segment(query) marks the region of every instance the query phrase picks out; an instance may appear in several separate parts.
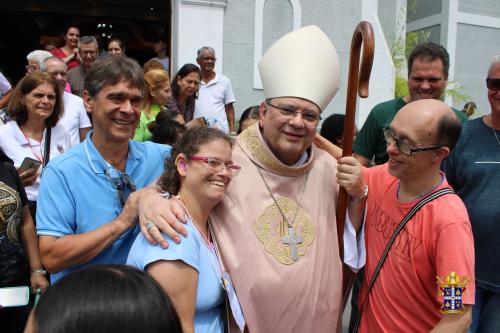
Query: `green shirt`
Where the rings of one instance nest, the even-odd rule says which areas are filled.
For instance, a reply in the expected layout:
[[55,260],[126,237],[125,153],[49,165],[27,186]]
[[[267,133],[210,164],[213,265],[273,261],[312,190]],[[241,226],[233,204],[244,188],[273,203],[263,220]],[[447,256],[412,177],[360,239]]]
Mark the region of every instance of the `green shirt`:
[[149,123],[155,120],[157,115],[161,110],[160,106],[156,104],[152,104],[150,110],[150,114],[149,118],[144,112],[144,109],[141,113],[139,122],[137,126],[133,140],[142,142],[146,141],[150,141],[152,138],[152,134],[147,127]]
[[[354,152],[370,160],[373,158],[376,165],[382,164],[388,161],[388,156],[386,151],[387,145],[383,133],[383,129],[389,126],[398,111],[406,105],[403,98],[399,98],[381,103],[375,106],[370,113],[359,133],[353,145],[353,152]],[[455,113],[464,124],[468,119],[466,115],[462,112],[452,108]]]

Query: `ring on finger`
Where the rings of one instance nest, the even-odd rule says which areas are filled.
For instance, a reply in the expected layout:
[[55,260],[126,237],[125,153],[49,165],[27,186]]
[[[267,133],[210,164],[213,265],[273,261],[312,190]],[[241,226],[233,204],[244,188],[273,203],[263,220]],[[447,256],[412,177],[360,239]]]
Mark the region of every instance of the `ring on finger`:
[[148,231],[150,231],[153,227],[155,225],[151,220],[147,222],[145,226]]

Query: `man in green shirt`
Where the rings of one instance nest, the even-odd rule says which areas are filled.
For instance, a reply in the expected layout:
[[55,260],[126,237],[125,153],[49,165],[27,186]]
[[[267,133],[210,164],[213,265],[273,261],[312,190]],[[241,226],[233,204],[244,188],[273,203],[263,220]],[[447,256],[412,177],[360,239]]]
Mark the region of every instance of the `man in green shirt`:
[[[388,159],[386,151],[386,143],[383,133],[383,129],[389,125],[399,110],[409,102],[422,99],[440,99],[445,88],[448,82],[449,56],[445,48],[434,43],[428,42],[416,46],[410,55],[408,62],[409,71],[408,80],[409,95],[402,98],[398,98],[378,104],[371,111],[366,121],[360,131],[353,146],[354,155],[364,166],[368,166],[373,158],[376,165],[386,163]],[[461,121],[464,122],[468,119],[463,113],[455,109],[453,109]]]

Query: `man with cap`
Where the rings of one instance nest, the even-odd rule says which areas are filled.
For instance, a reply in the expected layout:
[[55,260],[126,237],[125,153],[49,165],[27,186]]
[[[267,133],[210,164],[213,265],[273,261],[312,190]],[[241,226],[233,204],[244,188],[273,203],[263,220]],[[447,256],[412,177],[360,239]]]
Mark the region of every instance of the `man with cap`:
[[[237,136],[232,160],[242,166],[241,177],[233,180],[226,190],[227,195],[209,216],[224,267],[232,279],[249,332],[331,332],[336,329],[341,307],[342,279],[342,263],[339,257],[335,218],[337,189],[336,175],[336,160],[313,143],[321,113],[336,93],[340,82],[340,72],[337,54],[333,45],[326,35],[316,25],[296,30],[279,39],[264,55],[259,66],[266,99],[260,105],[260,120]],[[169,206],[159,202],[159,196],[149,195],[140,205],[141,227],[147,239],[165,245],[158,226],[175,241],[180,240],[167,223],[179,230],[172,213],[160,209]],[[355,240],[352,249],[345,249],[346,254],[354,254],[354,264],[358,264]],[[351,193],[354,197],[364,196],[362,189]],[[352,229],[351,240],[356,239]]]

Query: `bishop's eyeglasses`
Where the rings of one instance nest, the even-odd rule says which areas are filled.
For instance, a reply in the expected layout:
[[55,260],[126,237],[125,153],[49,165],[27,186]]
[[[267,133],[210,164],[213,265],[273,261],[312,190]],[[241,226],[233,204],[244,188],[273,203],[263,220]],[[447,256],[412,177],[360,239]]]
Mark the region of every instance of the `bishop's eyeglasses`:
[[266,104],[278,110],[281,114],[283,116],[289,120],[290,120],[294,118],[299,114],[300,114],[305,124],[309,127],[315,127],[322,118],[321,118],[320,114],[314,113],[316,112],[308,111],[300,112],[293,108],[286,106],[288,107],[279,107],[274,105],[269,102],[266,101]]

